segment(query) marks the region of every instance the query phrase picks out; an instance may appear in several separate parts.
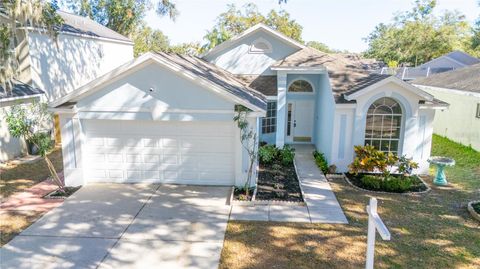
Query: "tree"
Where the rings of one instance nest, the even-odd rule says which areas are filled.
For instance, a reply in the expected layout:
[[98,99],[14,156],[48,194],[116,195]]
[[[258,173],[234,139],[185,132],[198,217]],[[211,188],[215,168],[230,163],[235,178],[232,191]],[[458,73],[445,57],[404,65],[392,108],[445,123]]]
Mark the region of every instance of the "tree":
[[157,14],[161,16],[167,15],[174,20],[178,14],[178,11],[175,4],[170,0],[158,0],[153,2],[149,0],[67,0],[67,6],[75,13],[79,15],[88,17],[97,22],[123,35],[131,37],[142,23],[147,11],[155,6]]
[[258,136],[254,128],[250,127],[248,120],[248,115],[249,111],[246,107],[240,106],[236,106],[237,114],[234,118],[234,122],[236,122],[238,127],[240,131],[240,140],[243,147],[246,151],[248,155],[249,159],[249,164],[248,169],[247,176],[244,187],[245,193],[246,198],[249,199],[249,194],[253,172],[253,168],[258,157]]
[[308,41],[306,45],[310,47],[318,50],[322,52],[329,53],[334,53],[339,52],[330,48],[325,44],[317,41]]
[[6,14],[7,20],[0,22],[0,85],[9,93],[12,88],[12,80],[17,74],[19,63],[16,53],[16,48],[21,40],[21,36],[26,34],[27,28],[19,28],[27,25],[45,30],[52,38],[56,39],[58,32],[63,21],[61,17],[56,12],[58,8],[57,1],[48,2],[40,0],[8,0],[0,2],[0,13]]
[[48,157],[47,154],[53,146],[49,133],[44,132],[42,127],[52,120],[52,116],[48,109],[47,103],[41,103],[35,102],[27,106],[20,104],[15,105],[11,107],[10,111],[7,112],[5,117],[8,127],[10,133],[13,137],[22,138],[28,143],[32,144],[37,148],[39,153],[44,159],[54,182],[58,187],[61,192],[65,192],[63,183],[60,179],[53,164]]
[[134,53],[135,57],[136,57],[146,52],[151,51],[166,51],[169,47],[169,41],[167,37],[159,30],[153,30],[150,26],[143,25],[138,28],[133,36],[134,48]]
[[376,26],[373,32],[365,39],[369,47],[364,55],[386,62],[395,61],[412,65],[418,65],[440,56],[453,50],[459,50],[470,51],[470,34],[471,30],[470,26],[463,15],[458,12],[447,11],[438,17],[432,14],[437,2],[433,0],[417,0],[412,10],[401,13],[394,17],[393,22],[388,24],[382,23]]
[[290,14],[283,10],[278,12],[274,10],[272,10],[265,16],[259,12],[257,7],[254,3],[250,3],[243,6],[243,10],[239,9],[233,4],[228,6],[228,10],[217,17],[217,22],[213,29],[207,32],[204,38],[207,42],[203,47],[203,50],[210,49],[253,26],[259,23],[263,23],[296,40],[303,43],[301,36],[303,27],[294,20],[290,18]]
[[[473,34],[471,42],[471,49],[475,51],[477,56],[479,56],[480,58],[480,14],[479,16],[475,23],[473,30]],[[478,3],[480,7],[480,0]]]

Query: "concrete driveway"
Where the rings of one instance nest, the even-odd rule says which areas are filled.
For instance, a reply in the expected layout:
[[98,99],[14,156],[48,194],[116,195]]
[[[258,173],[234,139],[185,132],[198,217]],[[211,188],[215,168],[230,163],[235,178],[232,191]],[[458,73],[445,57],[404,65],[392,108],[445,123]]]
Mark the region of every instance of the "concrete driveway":
[[5,246],[0,249],[0,268],[30,269],[71,268],[217,268],[219,261],[225,232],[230,212],[230,206],[225,205],[231,188],[202,186],[115,184],[92,184],[82,188],[59,207],[49,212]]

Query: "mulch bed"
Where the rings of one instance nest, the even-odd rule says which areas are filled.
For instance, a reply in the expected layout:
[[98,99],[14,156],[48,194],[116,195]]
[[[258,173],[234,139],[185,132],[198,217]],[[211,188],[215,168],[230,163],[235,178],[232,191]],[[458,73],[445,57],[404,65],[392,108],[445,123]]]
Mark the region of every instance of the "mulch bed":
[[[361,179],[364,175],[374,175],[370,173],[360,173],[357,175],[350,173],[345,173],[345,174],[351,183],[356,186],[363,189],[371,191],[384,192],[401,193],[399,192],[394,192],[386,190],[381,190],[373,189],[368,186],[364,185]],[[405,192],[405,193],[414,192],[422,192],[427,190],[428,189],[422,181],[417,177],[415,177],[416,180],[410,189]],[[395,177],[400,175],[396,175],[392,174],[393,175],[390,175]]]
[[303,202],[301,191],[297,175],[293,163],[285,166],[278,163],[271,164],[260,164],[257,188],[256,200],[270,200],[296,202]]
[[66,198],[70,196],[74,193],[79,189],[80,189],[80,185],[79,187],[64,187],[64,192],[62,192],[59,190],[57,190],[48,194],[44,196],[44,198],[49,199],[62,199]]

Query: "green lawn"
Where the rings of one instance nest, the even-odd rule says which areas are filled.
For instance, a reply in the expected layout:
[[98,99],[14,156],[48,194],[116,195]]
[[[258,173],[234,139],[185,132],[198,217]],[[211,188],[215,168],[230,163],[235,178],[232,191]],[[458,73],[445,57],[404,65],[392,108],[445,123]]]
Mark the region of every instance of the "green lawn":
[[[379,201],[379,213],[392,233],[392,241],[377,240],[375,268],[480,268],[480,223],[471,218],[466,208],[468,201],[480,198],[480,153],[441,137],[435,135],[433,139],[432,155],[450,156],[456,160],[457,165],[446,170],[447,177],[451,184],[445,188],[432,185],[432,177],[425,177],[426,182],[433,188],[430,193],[421,195],[375,194]],[[246,268],[364,268],[366,246],[367,216],[364,209],[371,195],[352,188],[342,180],[334,180],[331,184],[349,220],[349,225],[304,224],[251,222],[230,222],[227,230],[220,267],[237,269]]]

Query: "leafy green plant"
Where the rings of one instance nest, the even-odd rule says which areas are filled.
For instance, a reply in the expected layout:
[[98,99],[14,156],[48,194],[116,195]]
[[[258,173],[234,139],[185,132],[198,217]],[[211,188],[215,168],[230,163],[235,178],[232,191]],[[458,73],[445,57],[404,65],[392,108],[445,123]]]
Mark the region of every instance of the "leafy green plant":
[[22,138],[29,142],[34,144],[38,149],[40,155],[44,158],[53,180],[58,187],[60,192],[65,192],[64,185],[60,179],[53,164],[47,156],[48,151],[52,148],[52,142],[49,134],[41,128],[46,124],[51,123],[52,117],[51,113],[48,110],[47,104],[43,103],[33,102],[32,104],[28,105],[21,104],[13,105],[9,111],[7,111],[5,119],[10,133],[13,137]]
[[314,158],[317,165],[324,174],[328,173],[329,171],[329,166],[327,161],[323,153],[321,153],[315,150],[313,153]]
[[368,145],[364,146],[355,146],[354,149],[356,156],[353,162],[349,166],[350,172],[356,174],[360,172],[380,172],[386,177],[390,175],[390,168],[398,162],[398,157],[395,155],[390,153],[386,154],[384,152],[377,150],[375,147]]
[[364,186],[368,189],[373,190],[378,190],[390,192],[405,192],[411,189],[415,183],[414,178],[410,177],[398,177],[390,176],[386,177],[375,175],[363,175],[360,180]]
[[274,162],[277,158],[279,154],[279,150],[273,145],[265,145],[260,147],[258,152],[259,154],[259,161],[264,164],[270,164]]
[[408,158],[404,155],[399,158],[398,157],[397,167],[397,171],[401,174],[405,176],[411,174],[413,170],[414,169],[419,168],[418,163],[414,162],[411,158]]
[[295,154],[295,149],[288,145],[285,145],[280,151],[280,160],[283,165],[289,165],[293,163]]

